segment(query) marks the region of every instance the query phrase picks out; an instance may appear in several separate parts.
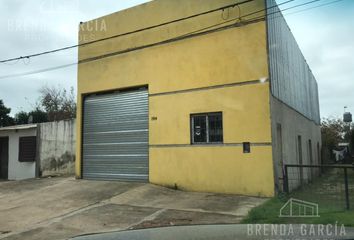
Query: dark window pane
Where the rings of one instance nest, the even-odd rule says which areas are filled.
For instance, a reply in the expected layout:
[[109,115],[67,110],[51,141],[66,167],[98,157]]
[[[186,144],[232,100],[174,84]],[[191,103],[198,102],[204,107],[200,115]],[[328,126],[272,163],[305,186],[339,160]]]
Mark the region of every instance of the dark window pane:
[[36,157],[36,138],[35,136],[31,137],[20,137],[19,140],[19,161],[22,162],[34,162]]
[[193,123],[193,142],[196,143],[203,143],[207,142],[206,125],[206,116],[194,116],[192,117]]
[[250,142],[243,142],[243,153],[250,153],[251,151],[250,146]]
[[222,114],[220,113],[216,113],[218,114],[211,114],[208,116],[209,134],[209,142],[223,142],[223,138],[222,119]]

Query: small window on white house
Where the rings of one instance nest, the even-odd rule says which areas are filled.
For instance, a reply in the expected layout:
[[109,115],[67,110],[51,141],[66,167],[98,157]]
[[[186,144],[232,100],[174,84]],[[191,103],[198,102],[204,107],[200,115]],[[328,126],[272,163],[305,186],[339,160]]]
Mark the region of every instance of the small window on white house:
[[34,162],[36,159],[36,138],[35,136],[32,136],[28,137],[20,137],[19,140],[19,162]]
[[213,113],[191,114],[191,140],[192,144],[213,143],[223,143],[223,136],[222,115],[221,111],[220,112]]

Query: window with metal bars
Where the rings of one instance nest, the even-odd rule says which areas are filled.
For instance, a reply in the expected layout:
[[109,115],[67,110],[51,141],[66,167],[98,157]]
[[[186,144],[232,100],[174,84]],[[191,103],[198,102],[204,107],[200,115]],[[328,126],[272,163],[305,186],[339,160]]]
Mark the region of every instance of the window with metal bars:
[[19,140],[19,162],[34,162],[36,159],[36,138],[35,136],[32,136],[28,137],[20,137]]
[[215,112],[211,113],[192,114],[190,115],[191,121],[191,144],[216,143],[223,143],[223,131],[222,116],[222,112]]

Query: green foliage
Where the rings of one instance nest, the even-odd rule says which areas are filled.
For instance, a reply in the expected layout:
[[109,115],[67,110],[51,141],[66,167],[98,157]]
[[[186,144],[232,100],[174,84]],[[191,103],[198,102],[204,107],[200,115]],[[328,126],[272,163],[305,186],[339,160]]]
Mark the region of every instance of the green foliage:
[[35,109],[29,112],[22,111],[18,112],[15,116],[15,124],[18,125],[32,123],[39,123],[46,122],[48,121],[48,117],[46,112],[42,110],[38,107],[35,108]]
[[3,102],[3,100],[0,100],[0,127],[4,127],[14,125],[15,123],[14,119],[9,115],[11,111],[11,109],[6,107]]
[[27,112],[23,111],[17,112],[14,119],[10,115],[11,109],[5,106],[2,100],[0,100],[0,127],[4,127],[14,125],[19,125],[31,123],[39,123],[51,121],[58,121],[68,119],[72,119],[76,117],[76,99],[73,86],[68,92],[65,88],[59,87],[51,87],[45,86],[40,89],[40,99],[36,104],[32,111]]
[[279,218],[279,211],[282,206],[287,202],[278,197],[275,197],[268,200],[263,204],[259,206],[254,208],[249,212],[247,217],[246,218],[242,220],[242,223],[252,224],[257,223],[268,223],[277,224],[282,222],[284,220],[281,218]]
[[330,150],[334,149],[337,145],[340,142],[344,140],[345,132],[345,124],[341,119],[337,118],[323,118],[321,124],[322,145],[322,147],[326,148]]
[[36,109],[28,113],[28,115],[32,117],[32,123],[39,123],[48,122],[48,116],[46,112],[42,110],[38,107]]
[[[15,121],[11,124],[18,124],[16,125],[31,123],[39,123],[51,121],[58,121],[62,120],[75,118],[76,114],[76,100],[73,87],[68,92],[66,89],[59,87],[51,87],[45,86],[40,89],[40,97],[38,101],[35,105],[33,110],[29,112],[22,111],[18,112],[15,116]],[[10,111],[10,109],[5,108],[7,115]],[[0,106],[0,113],[1,111],[1,104]]]
[[[354,227],[354,210],[353,201],[351,201],[351,210],[345,210],[344,191],[341,187],[335,187],[343,182],[343,170],[332,170],[315,179],[312,183],[304,186],[288,194],[281,193],[277,196],[269,199],[261,205],[252,209],[241,223],[256,224],[254,223],[263,224],[332,224],[336,223]],[[320,217],[279,217],[280,210],[290,198],[293,198],[316,203],[319,207],[319,213]],[[350,197],[353,196],[352,186],[354,186],[354,171],[348,171],[349,181]]]
[[27,124],[29,119],[29,115],[28,113],[24,111],[22,111],[18,112],[15,116],[15,123],[16,125]]

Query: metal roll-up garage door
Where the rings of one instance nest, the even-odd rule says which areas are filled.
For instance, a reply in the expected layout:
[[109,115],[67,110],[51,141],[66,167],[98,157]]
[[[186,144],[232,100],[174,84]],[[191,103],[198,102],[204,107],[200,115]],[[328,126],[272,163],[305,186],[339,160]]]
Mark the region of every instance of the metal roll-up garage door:
[[148,93],[146,89],[129,91],[90,96],[86,97],[84,101],[83,136],[83,178],[88,179],[118,180],[129,181],[148,181]]

